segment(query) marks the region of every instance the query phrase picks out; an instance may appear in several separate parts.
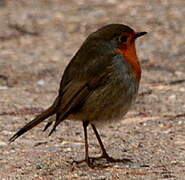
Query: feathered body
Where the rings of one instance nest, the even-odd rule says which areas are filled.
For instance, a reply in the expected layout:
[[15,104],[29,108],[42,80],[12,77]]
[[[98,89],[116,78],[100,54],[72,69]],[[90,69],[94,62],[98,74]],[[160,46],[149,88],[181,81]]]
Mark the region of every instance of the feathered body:
[[[103,78],[96,88],[91,92],[86,100],[83,104],[83,106],[72,113],[68,118],[76,120],[87,120],[92,123],[100,125],[113,120],[116,122],[118,119],[122,119],[129,109],[131,105],[134,101],[136,97],[138,90],[139,86],[139,82],[135,74],[132,70],[131,65],[126,61],[124,57],[121,53],[117,53],[115,47],[108,44],[106,48],[104,41],[104,46],[101,45],[101,48],[96,45],[96,47],[93,46],[95,54],[101,54],[95,58],[89,59],[87,67],[92,67],[89,69],[82,69],[87,72],[82,72],[81,76],[77,77],[79,74],[79,71],[81,71],[81,67],[76,66],[76,70],[73,71],[74,77],[79,78],[79,82],[83,81],[83,78],[87,80],[87,76],[92,73],[92,76],[98,76],[101,74]],[[102,55],[99,49],[109,53]],[[97,62],[99,60],[101,60],[101,68]],[[73,93],[74,91],[72,88],[71,90]],[[75,71],[76,71],[77,76],[75,75]],[[97,71],[98,67],[100,69]],[[100,43],[97,44],[100,45]],[[80,58],[80,56],[77,57]],[[73,88],[76,89],[76,87]]]
[[[93,125],[101,125],[110,121],[116,121],[123,118],[123,117],[127,112],[135,99],[138,91],[141,74],[141,68],[136,54],[135,43],[136,38],[145,34],[145,32],[137,33],[127,26],[119,24],[112,24],[99,29],[90,35],[82,45],[70,62],[64,72],[60,85],[59,93],[53,105],[33,120],[18,131],[9,141],[13,141],[18,137],[50,116],[56,113],[56,118],[55,123],[50,133],[51,134],[61,122],[66,119],[86,121]],[[45,129],[47,129],[53,122],[48,122]]]

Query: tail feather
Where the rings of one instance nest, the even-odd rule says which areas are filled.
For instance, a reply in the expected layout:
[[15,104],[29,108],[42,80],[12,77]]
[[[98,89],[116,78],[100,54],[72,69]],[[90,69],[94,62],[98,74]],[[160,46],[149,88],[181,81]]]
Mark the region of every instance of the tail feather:
[[55,102],[53,105],[39,115],[34,119],[27,124],[23,127],[9,139],[9,141],[10,143],[14,141],[16,140],[14,139],[16,139],[23,134],[37,125],[43,121],[50,116],[56,113],[57,111],[57,107]]
[[43,131],[45,131],[51,126],[53,122],[51,121],[47,122],[47,123],[44,128]]

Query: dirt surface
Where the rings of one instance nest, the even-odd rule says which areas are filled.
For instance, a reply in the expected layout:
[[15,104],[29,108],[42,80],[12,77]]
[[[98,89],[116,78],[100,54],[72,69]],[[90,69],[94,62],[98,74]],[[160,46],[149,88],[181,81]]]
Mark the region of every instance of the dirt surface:
[[[36,0],[17,0],[12,1],[0,0],[0,7],[0,112],[0,179],[10,180],[15,179],[38,179],[42,180],[57,179],[145,179],[157,179],[168,180],[185,179],[185,52],[185,27],[184,23],[185,15],[185,0],[170,1],[164,0],[142,0],[138,1],[124,0],[87,0]],[[143,70],[140,92],[136,103],[123,121],[110,125],[99,130],[108,152],[114,157],[131,159],[134,163],[130,164],[119,163],[113,164],[99,161],[100,166],[93,169],[89,168],[85,163],[79,165],[71,164],[73,160],[82,159],[84,155],[84,144],[82,124],[78,122],[65,121],[51,137],[47,136],[49,132],[43,133],[41,130],[45,124],[39,125],[13,143],[8,145],[8,139],[22,126],[33,118],[36,114],[50,105],[56,96],[63,71],[67,64],[89,33],[108,23],[123,23],[129,25],[138,31],[148,31],[148,35],[140,39],[137,43],[137,47]],[[89,127],[90,145],[90,153],[97,156],[101,153],[93,132]],[[105,165],[104,169],[101,165]]]

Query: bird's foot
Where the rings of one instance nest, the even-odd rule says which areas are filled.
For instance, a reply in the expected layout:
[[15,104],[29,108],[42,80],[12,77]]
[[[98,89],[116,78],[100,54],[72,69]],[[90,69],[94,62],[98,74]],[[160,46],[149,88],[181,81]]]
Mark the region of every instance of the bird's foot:
[[118,162],[127,163],[131,163],[133,162],[129,159],[125,158],[121,159],[117,159],[110,156],[106,153],[104,153],[98,158],[101,159],[106,159],[108,163],[109,162]]
[[[88,157],[82,160],[77,161],[73,161],[73,163],[80,164],[84,162],[86,162],[89,167],[93,168],[97,166],[100,166],[100,164],[95,164],[95,161],[98,160],[102,159],[106,159],[107,162],[114,163],[114,162],[117,163],[115,162],[128,163],[128,164],[133,162],[131,160],[126,158],[120,159],[116,159],[112,157],[110,157],[107,153],[103,153],[101,156],[97,157]],[[109,166],[104,164],[103,167],[107,167]]]
[[80,164],[86,162],[89,167],[94,168],[95,167],[94,163],[95,159],[100,158],[98,157],[88,157],[88,158],[81,160],[73,160],[72,164],[75,163],[76,164]]

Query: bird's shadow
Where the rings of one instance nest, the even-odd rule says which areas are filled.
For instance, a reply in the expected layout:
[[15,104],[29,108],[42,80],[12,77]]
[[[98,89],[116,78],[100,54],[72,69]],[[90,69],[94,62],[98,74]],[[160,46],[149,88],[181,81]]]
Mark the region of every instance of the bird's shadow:
[[109,162],[107,159],[100,157],[90,157],[90,162],[92,163],[88,164],[85,159],[81,160],[73,160],[71,163],[72,166],[75,167],[89,166],[91,168],[106,168],[115,167],[113,166],[117,165],[121,167],[125,167],[136,168],[145,167],[149,167],[149,164],[148,163],[140,162],[134,162],[131,160],[126,158],[118,159],[114,159],[112,158]]

